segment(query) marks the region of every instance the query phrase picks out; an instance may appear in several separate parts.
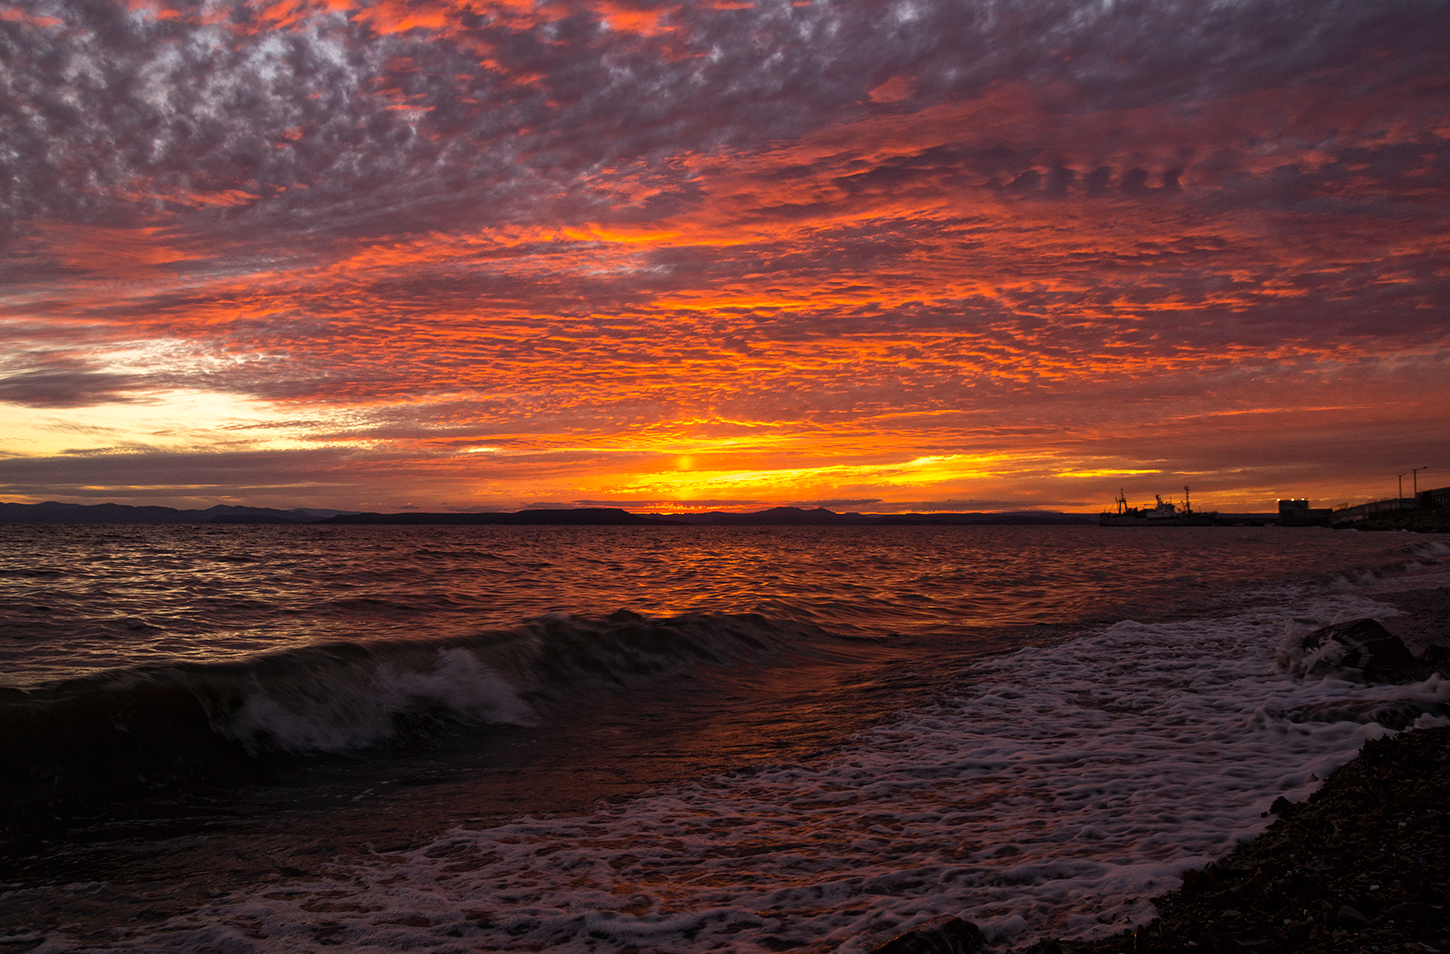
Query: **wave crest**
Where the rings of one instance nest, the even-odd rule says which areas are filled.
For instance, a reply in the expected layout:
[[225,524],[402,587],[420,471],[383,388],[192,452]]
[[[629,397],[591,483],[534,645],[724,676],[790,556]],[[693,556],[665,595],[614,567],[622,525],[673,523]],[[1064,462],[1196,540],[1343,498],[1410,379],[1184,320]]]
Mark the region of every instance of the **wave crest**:
[[439,641],[344,642],[284,651],[247,660],[125,669],[0,697],[0,756],[17,770],[0,783],[0,804],[137,784],[156,785],[184,776],[225,774],[267,756],[344,753],[387,744],[422,745],[441,735],[491,726],[536,724],[540,709],[586,689],[634,690],[706,665],[756,664],[778,649],[803,647],[801,627],[755,615],[689,614],[660,620],[621,610],[599,618],[550,614],[510,629]]

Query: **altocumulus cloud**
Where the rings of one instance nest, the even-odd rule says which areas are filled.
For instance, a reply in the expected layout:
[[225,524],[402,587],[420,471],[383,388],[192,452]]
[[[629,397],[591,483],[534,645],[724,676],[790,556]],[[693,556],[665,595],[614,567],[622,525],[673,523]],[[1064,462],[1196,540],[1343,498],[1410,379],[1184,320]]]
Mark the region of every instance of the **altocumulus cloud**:
[[[43,0],[15,5],[0,23],[3,210],[12,238],[18,223],[38,220],[126,226],[161,216],[178,233],[263,240],[399,234],[488,224],[660,216],[692,201],[699,184],[687,157],[754,150],[870,113],[915,111],[999,95],[1005,85],[1030,90],[1009,114],[913,155],[850,158],[839,171],[847,191],[957,173],[1031,194],[1212,186],[1227,201],[1280,203],[1415,191],[1429,170],[1445,171],[1442,91],[1448,16],[1440,3],[980,3],[536,4],[520,8],[469,3],[364,4],[334,12],[323,4],[131,4]],[[1233,125],[1297,120],[1317,152],[1312,170],[1278,142],[1286,163],[1244,153]],[[1348,92],[1370,109],[1382,95],[1396,107],[1375,120],[1339,108]],[[895,77],[907,95],[878,104],[869,93]]]
[[[187,388],[282,404],[279,420],[327,419],[312,436],[332,448],[355,440],[422,458],[480,442],[511,450],[469,456],[471,468],[506,468],[510,453],[591,453],[591,461],[698,451],[699,442],[726,441],[757,464],[783,467],[834,432],[845,445],[889,441],[908,457],[1043,441],[1054,427],[1084,437],[1170,406],[1182,417],[1392,404],[1402,393],[1443,394],[1450,150],[1450,10],[1438,2],[786,2],[653,4],[620,0],[507,3],[460,0],[216,3],[33,0],[0,12],[0,328],[19,355],[1,370],[0,399],[25,407],[79,407]],[[810,487],[791,499],[873,499],[882,487]],[[999,499],[964,486],[913,499]]]

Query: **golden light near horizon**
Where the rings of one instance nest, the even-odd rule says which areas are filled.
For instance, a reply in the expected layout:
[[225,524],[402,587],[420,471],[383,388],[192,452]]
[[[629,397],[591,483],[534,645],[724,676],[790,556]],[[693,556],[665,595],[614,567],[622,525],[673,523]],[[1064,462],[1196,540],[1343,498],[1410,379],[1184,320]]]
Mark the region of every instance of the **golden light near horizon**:
[[718,499],[722,497],[769,500],[791,499],[790,494],[830,495],[842,489],[861,485],[899,487],[915,493],[944,482],[958,482],[996,475],[982,467],[989,461],[952,455],[891,463],[863,465],[830,464],[816,467],[745,471],[718,470],[640,474],[631,484],[603,488],[621,496],[688,502],[695,499]]

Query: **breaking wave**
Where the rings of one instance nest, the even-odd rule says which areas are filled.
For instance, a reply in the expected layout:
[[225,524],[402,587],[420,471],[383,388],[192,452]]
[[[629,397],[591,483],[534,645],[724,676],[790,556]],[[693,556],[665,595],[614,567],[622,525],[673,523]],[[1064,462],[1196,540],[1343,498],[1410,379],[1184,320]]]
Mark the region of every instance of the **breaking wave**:
[[118,783],[160,784],[177,777],[243,771],[272,756],[345,753],[382,745],[419,745],[449,733],[476,731],[490,726],[535,724],[551,705],[588,689],[629,691],[709,665],[755,664],[777,651],[804,648],[810,632],[757,615],[690,614],[661,620],[623,611],[597,618],[551,614],[507,630],[448,640],[338,643],[289,650],[244,661],[129,668],[0,697],[0,755],[17,770],[0,787],[0,802],[26,801],[114,787]]

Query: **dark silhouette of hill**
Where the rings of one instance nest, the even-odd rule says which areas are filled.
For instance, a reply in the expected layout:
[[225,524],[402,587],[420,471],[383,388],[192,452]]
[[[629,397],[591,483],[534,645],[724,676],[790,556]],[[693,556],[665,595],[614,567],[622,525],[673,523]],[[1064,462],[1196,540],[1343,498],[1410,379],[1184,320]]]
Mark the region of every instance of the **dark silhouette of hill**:
[[240,506],[220,505],[202,510],[187,510],[158,506],[134,506],[109,503],[90,505],[47,502],[38,504],[0,503],[0,523],[135,524],[263,523],[292,524],[317,522],[341,511],[303,509],[283,510]]
[[886,514],[837,513],[824,508],[806,509],[790,507],[778,507],[754,513],[734,513],[722,512],[666,514],[667,519],[694,525],[741,526],[907,526],[930,525],[1021,525],[1096,524],[1096,516],[1044,511],[1026,511],[1006,513],[924,513]]
[[763,511],[748,513],[720,512],[671,514],[663,515],[668,519],[694,525],[727,526],[799,526],[862,525],[874,522],[872,518],[856,513],[841,514],[822,508],[808,510],[792,507],[777,507]]
[[617,508],[586,508],[582,509],[546,509],[511,512],[456,512],[428,513],[422,512],[341,514],[320,522],[335,525],[539,525],[606,526],[659,525],[674,522],[666,519],[636,515]]
[[684,524],[702,526],[869,526],[1093,524],[1097,518],[1085,515],[1043,511],[1000,513],[927,513],[883,514],[839,513],[823,508],[778,507],[751,513],[722,512],[666,514],[636,514],[617,508],[539,509],[510,512],[431,512],[363,513],[323,509],[278,509],[220,505],[202,510],[187,510],[158,506],[134,506],[111,503],[88,505],[49,502],[38,504],[0,503],[0,523],[131,524],[201,524],[454,525],[619,526]]

